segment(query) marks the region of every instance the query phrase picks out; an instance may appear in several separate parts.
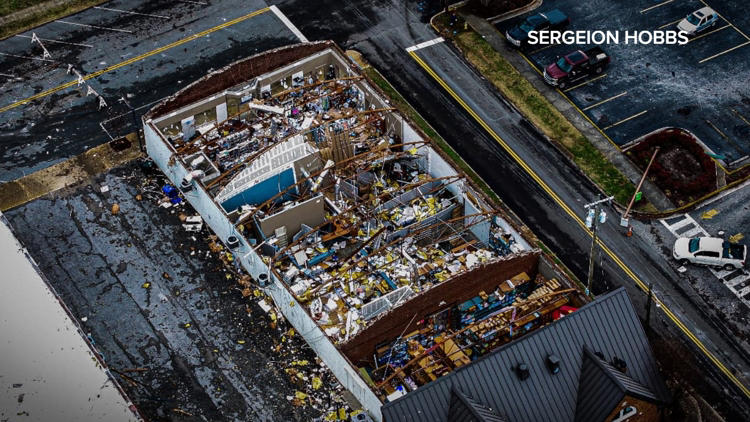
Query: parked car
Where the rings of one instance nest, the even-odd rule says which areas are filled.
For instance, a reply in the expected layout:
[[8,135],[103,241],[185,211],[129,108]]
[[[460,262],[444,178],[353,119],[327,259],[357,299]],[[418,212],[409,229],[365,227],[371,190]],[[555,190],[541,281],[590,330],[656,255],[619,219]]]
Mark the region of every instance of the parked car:
[[561,29],[570,23],[570,19],[562,12],[558,9],[554,9],[549,11],[529,16],[521,23],[513,27],[506,31],[506,37],[509,42],[516,47],[523,47],[527,45],[528,41],[528,35],[530,31],[536,31],[557,29]]
[[747,255],[747,245],[731,243],[720,238],[706,237],[695,237],[693,238],[678,238],[675,242],[673,250],[673,256],[681,265],[685,265],[689,263],[703,265],[730,270],[741,268],[745,266]]
[[690,14],[677,25],[677,29],[685,32],[689,35],[696,35],[708,28],[713,26],[718,22],[719,16],[714,10],[709,7],[704,7],[698,10],[697,10]]
[[571,83],[586,77],[592,74],[600,74],[611,61],[610,57],[599,47],[594,47],[585,51],[577,50],[557,59],[556,61],[545,68],[543,75],[546,82],[561,89],[563,89]]

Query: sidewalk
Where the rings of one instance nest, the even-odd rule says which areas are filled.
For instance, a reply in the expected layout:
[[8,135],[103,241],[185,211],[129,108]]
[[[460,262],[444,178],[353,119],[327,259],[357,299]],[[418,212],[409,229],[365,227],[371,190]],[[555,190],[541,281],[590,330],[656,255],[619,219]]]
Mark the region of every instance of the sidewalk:
[[[642,175],[641,171],[632,164],[617,147],[608,140],[561,95],[553,88],[546,84],[520,54],[508,47],[507,43],[501,33],[494,28],[488,21],[474,15],[462,15],[466,22],[530,82],[550,102],[604,155],[636,186]],[[649,201],[660,210],[669,210],[676,206],[667,198],[661,190],[647,179],[641,189]]]
[[115,151],[109,142],[90,149],[79,155],[26,176],[0,185],[0,211],[6,211],[54,191],[83,182],[112,168],[119,166],[142,156],[135,133],[131,133],[127,136],[130,143],[129,147],[120,151]]

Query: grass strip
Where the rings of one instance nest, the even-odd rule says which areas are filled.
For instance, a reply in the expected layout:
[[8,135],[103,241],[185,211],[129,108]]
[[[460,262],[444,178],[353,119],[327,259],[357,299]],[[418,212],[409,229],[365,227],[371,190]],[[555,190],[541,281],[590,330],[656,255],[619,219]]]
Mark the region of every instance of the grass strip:
[[[11,0],[0,6],[0,16],[7,17],[12,13],[22,11],[18,16],[0,25],[0,39],[6,38],[59,18],[77,13],[84,9],[104,3],[107,0],[69,0],[61,3],[52,1],[40,4],[40,1],[22,0]],[[24,13],[24,8],[29,13]]]
[[[548,137],[564,147],[572,158],[576,165],[609,195],[613,195],[619,204],[627,204],[634,192],[634,185],[579,131],[516,69],[485,40],[471,29],[464,31],[454,31],[451,37],[462,51],[467,60],[485,77],[533,124]],[[444,24],[443,19],[436,19],[436,25]]]
[[429,137],[433,140],[438,147],[449,156],[470,179],[487,195],[493,200],[499,203],[501,200],[497,195],[474,171],[460,156],[408,102],[401,95],[374,67],[368,66],[363,70],[367,75],[391,100],[391,104],[412,121]]

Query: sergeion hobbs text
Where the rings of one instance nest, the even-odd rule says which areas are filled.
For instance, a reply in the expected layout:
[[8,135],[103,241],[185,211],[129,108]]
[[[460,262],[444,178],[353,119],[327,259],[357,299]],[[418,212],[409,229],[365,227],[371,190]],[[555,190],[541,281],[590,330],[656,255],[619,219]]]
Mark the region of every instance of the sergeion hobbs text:
[[586,30],[568,31],[544,30],[542,31],[530,31],[528,35],[528,43],[532,45],[541,44],[576,44],[585,45],[620,44],[621,42],[625,44],[653,44],[657,45],[666,44],[672,44],[685,45],[689,40],[687,35],[684,31],[666,30],[632,31],[624,31],[621,38],[621,31],[606,31],[598,30],[592,31]]

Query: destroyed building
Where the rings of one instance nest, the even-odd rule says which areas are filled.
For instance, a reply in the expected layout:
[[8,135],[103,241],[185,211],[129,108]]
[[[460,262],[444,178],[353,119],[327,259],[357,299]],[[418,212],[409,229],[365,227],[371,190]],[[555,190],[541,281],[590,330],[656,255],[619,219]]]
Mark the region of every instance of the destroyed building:
[[336,376],[377,421],[382,420],[381,406],[432,382],[512,341],[576,310],[587,301],[552,260],[536,247],[537,241],[515,217],[490,199],[438,148],[396,109],[332,42],[314,42],[284,47],[241,60],[202,78],[157,105],[143,117],[147,152],[232,253],[235,262],[247,271]]

